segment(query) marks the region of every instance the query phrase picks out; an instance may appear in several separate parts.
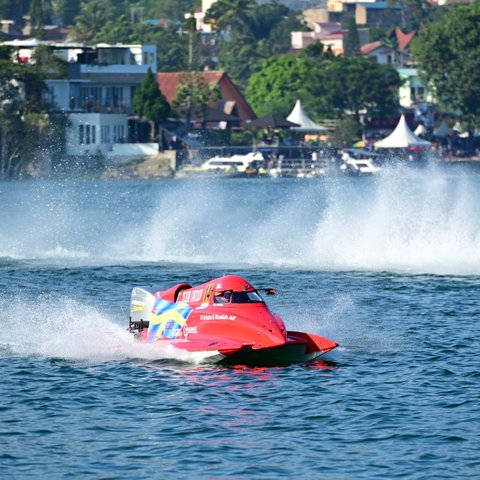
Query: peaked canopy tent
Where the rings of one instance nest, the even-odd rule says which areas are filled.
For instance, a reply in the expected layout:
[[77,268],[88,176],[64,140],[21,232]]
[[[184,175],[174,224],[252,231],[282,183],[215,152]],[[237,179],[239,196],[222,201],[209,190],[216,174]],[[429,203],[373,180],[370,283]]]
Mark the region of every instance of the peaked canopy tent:
[[291,128],[292,130],[302,132],[311,132],[322,133],[327,132],[327,128],[323,127],[312,120],[307,116],[301,104],[301,100],[297,100],[293,109],[287,117],[287,120],[299,125]]
[[431,142],[422,139],[416,136],[407,125],[404,114],[402,114],[398,124],[392,133],[385,138],[376,142],[375,143],[375,148],[423,148],[427,148],[431,146]]

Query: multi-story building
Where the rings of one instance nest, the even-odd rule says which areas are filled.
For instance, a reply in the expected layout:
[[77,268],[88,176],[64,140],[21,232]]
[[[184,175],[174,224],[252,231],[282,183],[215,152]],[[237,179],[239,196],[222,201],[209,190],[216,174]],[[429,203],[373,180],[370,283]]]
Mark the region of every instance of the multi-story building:
[[[65,112],[68,117],[66,151],[67,155],[87,155],[106,154],[112,151],[114,145],[128,142],[128,116],[133,113],[133,98],[135,89],[143,80],[149,68],[155,73],[157,62],[156,45],[114,45],[100,44],[93,46],[87,46],[80,44],[56,44],[46,42],[56,56],[64,60],[67,66],[67,78],[47,79],[48,91],[45,98],[59,111]],[[21,62],[33,61],[33,52],[38,45],[46,43],[35,40],[15,41],[5,43],[15,48],[16,59]]]

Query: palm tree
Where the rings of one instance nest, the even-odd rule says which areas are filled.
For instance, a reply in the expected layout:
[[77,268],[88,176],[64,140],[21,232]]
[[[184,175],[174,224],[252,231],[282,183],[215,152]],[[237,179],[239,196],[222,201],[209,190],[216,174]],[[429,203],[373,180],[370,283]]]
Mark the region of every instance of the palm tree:
[[94,39],[95,36],[100,32],[106,21],[106,14],[105,5],[102,0],[93,0],[88,2],[82,3],[80,14],[75,18],[74,37],[81,42],[88,42]]
[[239,32],[246,33],[251,30],[251,26],[252,14],[257,6],[256,2],[253,0],[218,0],[218,2],[214,3],[207,12],[204,21],[213,23],[218,29],[226,29],[230,28]]

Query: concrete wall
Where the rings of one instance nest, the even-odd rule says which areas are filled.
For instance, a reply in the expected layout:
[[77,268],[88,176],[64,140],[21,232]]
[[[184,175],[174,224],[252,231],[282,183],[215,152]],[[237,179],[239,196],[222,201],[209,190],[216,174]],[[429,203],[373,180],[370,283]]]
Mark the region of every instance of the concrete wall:
[[124,164],[137,161],[143,161],[148,157],[156,155],[159,153],[159,147],[157,143],[123,143],[121,144],[113,144],[112,150],[105,155],[106,159],[105,163],[112,166]]

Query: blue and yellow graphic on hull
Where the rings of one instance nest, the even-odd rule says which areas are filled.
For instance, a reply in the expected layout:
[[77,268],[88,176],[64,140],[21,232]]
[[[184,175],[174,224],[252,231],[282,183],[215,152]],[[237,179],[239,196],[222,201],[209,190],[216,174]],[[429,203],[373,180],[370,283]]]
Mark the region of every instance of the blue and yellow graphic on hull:
[[153,342],[159,339],[164,338],[173,339],[178,337],[192,309],[188,304],[172,302],[158,298],[155,302],[151,313],[147,337],[149,342]]

